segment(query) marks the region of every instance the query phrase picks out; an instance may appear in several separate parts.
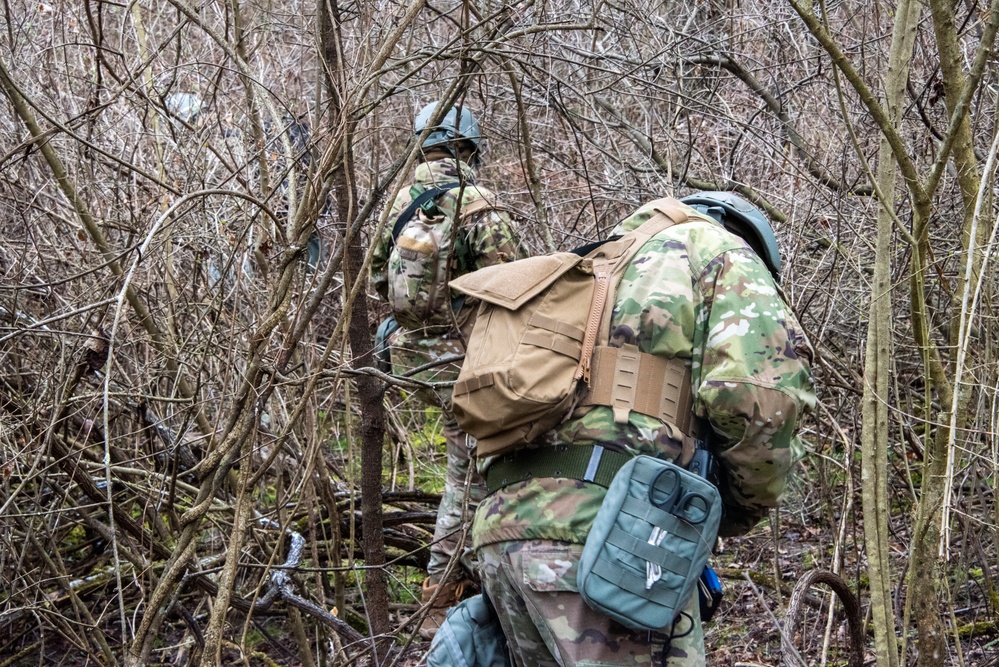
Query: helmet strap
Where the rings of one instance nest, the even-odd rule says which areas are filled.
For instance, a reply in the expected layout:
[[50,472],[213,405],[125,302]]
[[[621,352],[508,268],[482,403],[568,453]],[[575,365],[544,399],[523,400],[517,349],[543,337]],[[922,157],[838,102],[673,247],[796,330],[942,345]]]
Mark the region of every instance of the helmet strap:
[[461,142],[461,143],[472,148],[468,149],[462,149],[456,146],[456,150],[458,159],[473,167],[478,167],[480,163],[480,155],[478,149],[470,142]]
[[452,151],[448,149],[447,144],[439,144],[424,150],[422,154],[423,161],[431,161],[455,157]]

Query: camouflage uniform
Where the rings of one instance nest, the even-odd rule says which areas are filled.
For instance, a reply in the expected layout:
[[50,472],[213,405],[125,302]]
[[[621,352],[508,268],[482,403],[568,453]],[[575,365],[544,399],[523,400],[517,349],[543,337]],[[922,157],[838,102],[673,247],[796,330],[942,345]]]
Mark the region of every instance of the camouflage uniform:
[[[425,402],[439,406],[444,410],[447,459],[446,483],[438,513],[428,572],[435,582],[441,581],[452,554],[458,552],[469,574],[474,573],[471,550],[466,548],[461,528],[469,522],[476,506],[486,493],[482,477],[470,466],[475,446],[475,440],[460,430],[447,408],[450,403],[450,387],[436,389],[420,390],[417,394]],[[416,168],[413,186],[400,192],[392,205],[386,228],[376,242],[371,268],[372,281],[380,296],[387,298],[389,280],[404,279],[392,264],[391,239],[393,222],[419,194],[432,187],[463,180],[462,207],[478,199],[492,199],[496,196],[485,188],[474,185],[476,172],[465,163],[452,158],[423,162]],[[472,214],[459,231],[458,251],[465,250],[464,272],[490,265],[520,259],[522,255],[514,224],[507,212],[485,209]],[[458,330],[401,330],[392,338],[391,356],[393,372],[401,376],[414,368],[451,356],[464,354],[464,337]],[[454,381],[460,369],[459,363],[449,363],[413,374],[412,379],[433,383]],[[455,210],[458,188],[446,192],[437,199],[439,210]],[[465,326],[474,308],[464,306],[455,316],[458,326]],[[453,260],[451,276],[461,275],[462,268]]]
[[[636,344],[645,353],[690,359],[695,413],[713,426],[715,449],[728,480],[722,491],[725,510],[721,535],[739,535],[749,531],[780,499],[789,470],[801,451],[795,436],[798,419],[815,401],[809,368],[812,351],[766,267],[742,239],[724,230],[720,224],[697,219],[660,232],[639,250],[618,287],[611,325],[610,345]],[[696,596],[686,605],[693,627],[673,627],[673,639],[629,630],[588,608],[577,592],[575,574],[582,547],[604,496],[605,488],[571,479],[546,478],[517,483],[488,496],[479,506],[473,526],[473,541],[480,560],[483,584],[496,606],[517,665],[618,665],[651,664],[658,645],[669,643],[668,664],[672,667],[704,665],[704,647]],[[633,411],[626,424],[615,424],[611,408],[597,406],[577,409],[570,418],[545,436],[542,445],[599,443],[616,450],[675,459],[682,451],[670,424]],[[643,207],[619,224],[613,233],[629,232],[650,218],[651,210]],[[491,461],[483,460],[479,466],[483,472]]]

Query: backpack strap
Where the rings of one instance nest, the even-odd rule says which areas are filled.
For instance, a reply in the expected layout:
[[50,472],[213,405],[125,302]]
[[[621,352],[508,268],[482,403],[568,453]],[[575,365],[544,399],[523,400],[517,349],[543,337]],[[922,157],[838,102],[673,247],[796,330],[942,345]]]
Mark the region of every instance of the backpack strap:
[[513,217],[522,219],[525,217],[523,213],[512,207],[495,201],[480,195],[479,197],[467,203],[463,203],[460,208],[460,219],[464,220],[477,213],[484,210],[492,210],[505,212]]
[[674,198],[664,198],[648,203],[639,210],[654,210],[653,216],[639,227],[616,240],[604,243],[587,255],[586,259],[592,262],[595,284],[587,321],[580,363],[574,378],[585,380],[589,386],[593,353],[597,344],[606,345],[609,334],[610,322],[617,285],[634,256],[647,241],[660,232],[674,225],[686,222],[688,217],[684,205]]
[[412,200],[408,207],[399,215],[394,224],[388,248],[388,253],[390,253],[395,245],[397,239],[402,230],[419,208],[428,202],[436,198],[447,191],[460,186],[460,182],[454,182],[430,188],[426,190]]
[[[598,331],[601,337],[600,343],[584,350],[587,372],[589,390],[578,405],[599,405],[613,408],[615,424],[627,423],[629,413],[633,410],[674,425],[684,436],[684,450],[689,449],[693,405],[690,370],[683,359],[665,359],[642,352],[634,345],[611,347],[607,345],[613,307],[604,309],[600,306]],[[598,256],[609,245],[628,244],[617,256],[614,264],[613,279],[609,280],[605,302],[613,304],[616,286],[633,258],[644,243],[663,230],[688,220],[687,208],[675,198],[664,198],[647,203],[642,209],[655,211],[649,220],[619,240],[602,246],[593,253]],[[591,305],[591,319],[595,313]],[[690,459],[685,451],[684,460]]]
[[460,207],[460,216],[462,220],[482,210],[499,208],[484,197],[480,197]]

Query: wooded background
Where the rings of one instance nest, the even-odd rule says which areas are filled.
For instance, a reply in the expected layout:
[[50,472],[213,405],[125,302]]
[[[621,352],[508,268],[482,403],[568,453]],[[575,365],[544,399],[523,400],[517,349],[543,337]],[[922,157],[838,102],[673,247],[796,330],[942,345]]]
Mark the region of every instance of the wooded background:
[[[868,660],[880,666],[998,664],[999,360],[995,161],[999,140],[999,74],[994,52],[999,0],[843,0],[395,1],[55,1],[4,0],[0,55],[0,592],[0,664],[401,664],[418,659],[419,587],[443,473],[439,413],[408,398],[413,383],[374,372],[370,340],[385,310],[366,287],[368,241],[386,222],[383,206],[406,181],[416,158],[411,125],[416,109],[433,100],[459,101],[477,115],[487,136],[481,180],[523,212],[522,234],[534,254],[597,239],[643,201],[705,189],[733,189],[768,212],[786,262],[782,286],[816,347],[820,404],[803,429],[808,450],[784,507],[742,543],[728,544],[719,562],[737,593],[709,634],[709,664],[780,662],[761,635],[778,635],[784,587],[810,568],[839,572],[864,605]],[[836,608],[816,589],[813,627],[794,637],[808,665],[845,661]],[[749,623],[764,629],[733,658],[730,633]]]

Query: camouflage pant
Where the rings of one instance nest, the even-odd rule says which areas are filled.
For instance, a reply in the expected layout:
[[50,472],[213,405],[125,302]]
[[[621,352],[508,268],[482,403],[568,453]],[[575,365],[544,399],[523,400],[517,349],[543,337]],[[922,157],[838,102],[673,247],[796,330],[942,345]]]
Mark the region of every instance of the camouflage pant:
[[[464,578],[475,572],[474,556],[468,539],[462,539],[464,533],[467,537],[476,508],[485,495],[485,481],[474,467],[475,439],[461,431],[452,418],[444,426],[443,433],[445,437],[447,458],[445,487],[438,512],[433,544],[430,549],[428,573],[434,583],[440,583],[453,554],[458,553],[461,564],[465,569]],[[456,571],[457,579],[463,575]]]
[[[660,633],[630,630],[588,607],[577,591],[576,576],[582,545],[553,541],[534,540],[491,544],[478,549],[483,587],[493,602],[508,642],[513,663],[521,667],[600,667],[618,665],[662,666],[668,637]],[[669,643],[666,665],[670,667],[703,667],[705,663],[703,633],[695,595],[684,611],[693,619],[689,633],[686,626],[692,622],[683,616],[674,629],[677,634]]]

